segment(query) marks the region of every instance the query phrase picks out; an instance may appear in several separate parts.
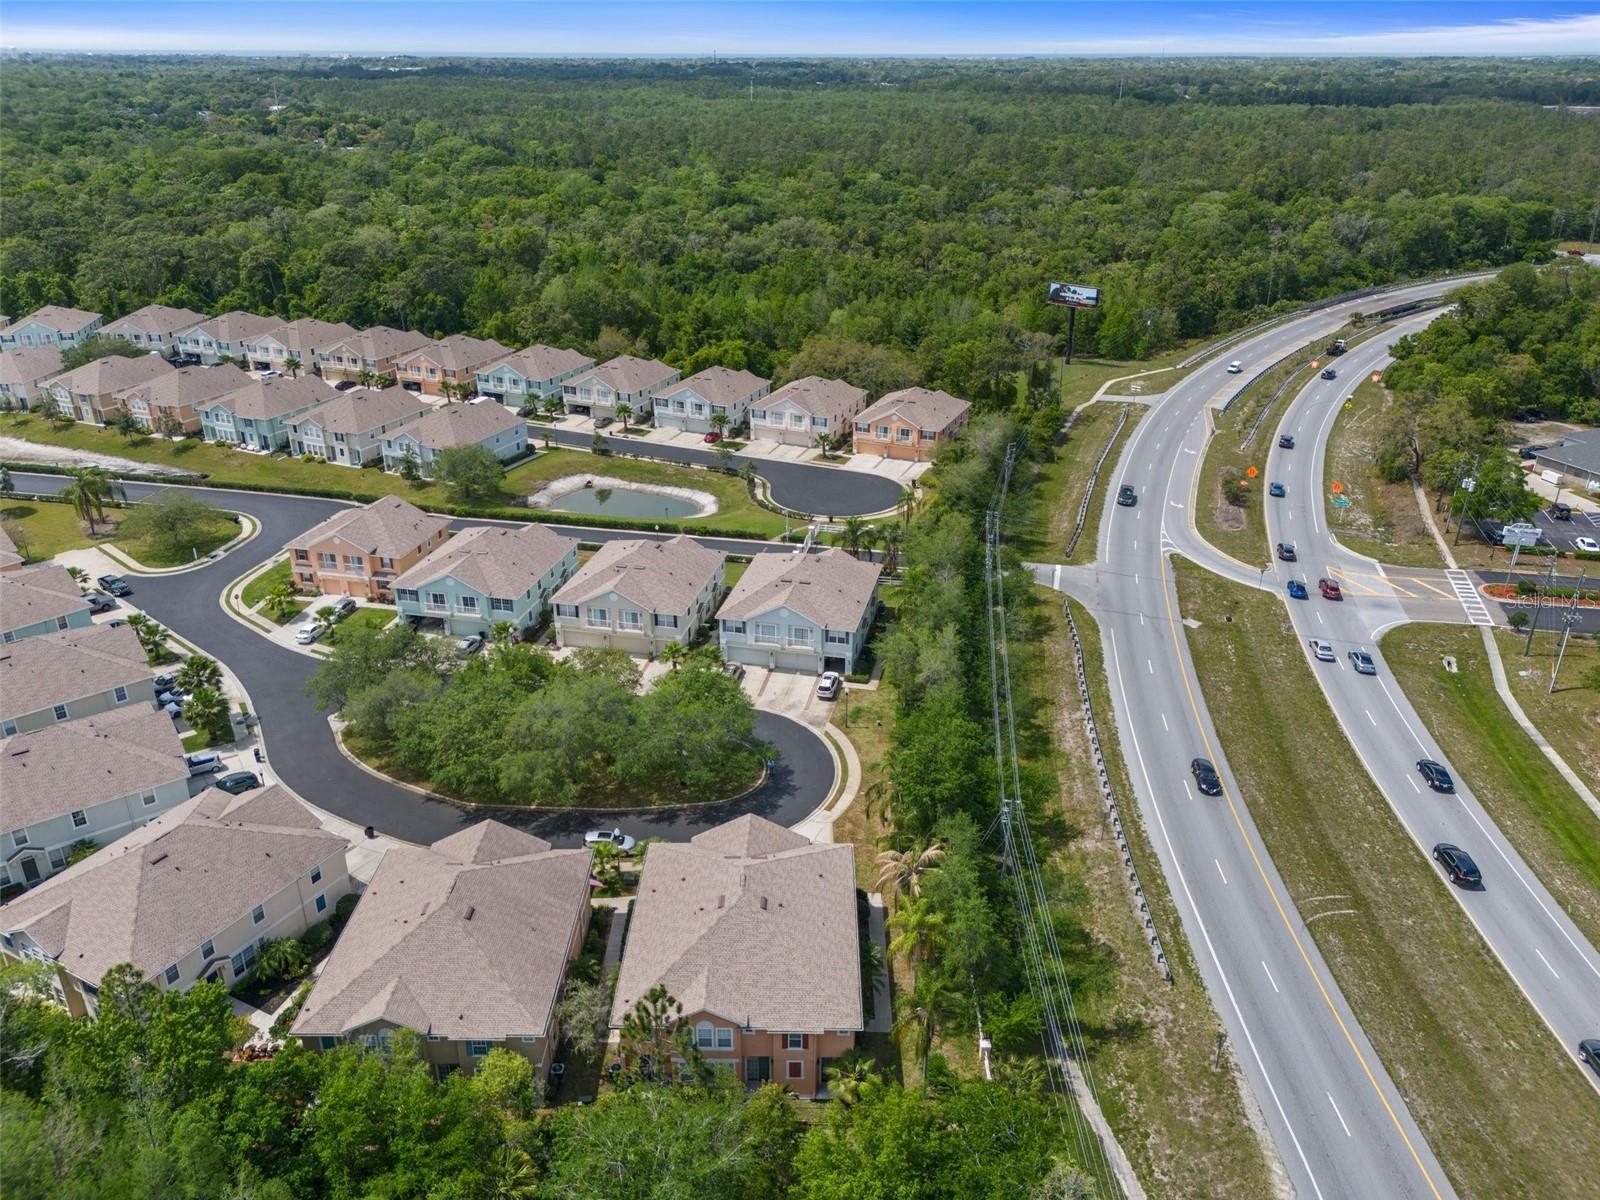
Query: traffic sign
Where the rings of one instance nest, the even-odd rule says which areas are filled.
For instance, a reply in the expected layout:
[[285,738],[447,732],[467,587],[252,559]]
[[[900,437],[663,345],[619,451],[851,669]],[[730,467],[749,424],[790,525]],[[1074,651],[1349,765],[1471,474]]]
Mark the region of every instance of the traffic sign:
[[1350,506],[1352,502],[1348,497],[1342,495],[1338,495],[1333,498],[1332,503],[1336,508],[1342,508]]
[[1353,399],[1347,398],[1343,406],[1346,411],[1353,409]]
[[1312,369],[1318,368],[1320,364],[1319,364],[1318,360],[1312,359],[1309,364]]
[[1345,486],[1339,481],[1333,481],[1331,485],[1331,489],[1336,495],[1343,492]]
[[1374,383],[1379,383],[1382,379],[1382,373],[1378,371],[1371,372],[1370,380]]
[[1523,548],[1528,548],[1537,545],[1541,537],[1539,527],[1532,523],[1514,523],[1503,526],[1500,532],[1501,545]]
[[1251,466],[1247,468],[1246,475],[1252,479],[1258,476],[1259,472],[1255,466]]

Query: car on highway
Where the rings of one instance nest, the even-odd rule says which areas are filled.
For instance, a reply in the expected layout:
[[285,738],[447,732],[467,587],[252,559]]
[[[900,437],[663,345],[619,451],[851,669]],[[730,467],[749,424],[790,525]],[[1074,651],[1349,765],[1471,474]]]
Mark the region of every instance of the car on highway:
[[585,833],[584,842],[585,847],[592,847],[602,844],[608,844],[625,854],[633,850],[637,844],[635,838],[625,834],[618,827],[610,831],[600,830],[592,830]]
[[117,608],[116,600],[102,592],[94,591],[86,594],[91,614],[100,614]]
[[1370,675],[1377,675],[1377,670],[1374,661],[1369,653],[1363,650],[1352,650],[1347,654],[1357,674]]
[[1269,496],[1279,498],[1286,496],[1286,488],[1284,484],[1274,481],[1269,484]]
[[228,793],[236,795],[261,786],[261,781],[254,773],[247,771],[235,771],[222,776],[216,780],[213,786]]
[[1278,447],[1284,449],[1295,449],[1295,438],[1291,435],[1285,434],[1279,436],[1278,443]]
[[1580,1059],[1588,1064],[1598,1072],[1600,1072],[1600,1038],[1585,1039],[1579,1043],[1578,1052]]
[[1297,561],[1297,554],[1294,544],[1290,543],[1281,542],[1277,544],[1276,551],[1277,556],[1280,560],[1291,562]]
[[1472,858],[1466,851],[1452,844],[1440,842],[1433,847],[1432,856],[1443,867],[1451,881],[1465,888],[1482,888],[1481,872]]
[[311,645],[320,639],[326,631],[326,627],[320,622],[315,622],[299,630],[295,636],[295,643],[302,645]]
[[96,581],[100,588],[111,595],[117,597],[124,597],[132,594],[132,588],[124,579],[116,575],[102,575]]
[[837,698],[843,686],[842,676],[838,672],[826,671],[819,677],[815,694],[821,699],[830,700]]
[[1137,498],[1135,490],[1131,485],[1124,484],[1119,489],[1117,499],[1117,505],[1126,507],[1133,506],[1137,503]]
[[1342,590],[1337,582],[1325,577],[1318,580],[1319,591],[1323,598],[1336,601],[1342,600]]
[[1329,367],[1322,370],[1320,377],[1324,380],[1333,380],[1337,378],[1337,371],[1333,368]]
[[1286,591],[1290,598],[1303,600],[1308,598],[1308,590],[1304,582],[1296,579],[1289,579],[1286,584]]
[[1323,639],[1312,638],[1308,643],[1314,656],[1318,661],[1327,662],[1332,662],[1336,661],[1335,651],[1331,643]]
[[1232,374],[1237,374],[1242,373],[1243,369],[1242,361],[1237,360],[1229,361],[1227,368],[1227,373]]
[[1338,356],[1344,354],[1348,347],[1347,339],[1339,338],[1330,343],[1326,349],[1325,353],[1331,356]]
[[465,657],[475,654],[484,648],[486,638],[481,634],[470,634],[459,639],[455,644],[454,649],[457,655]]
[[1595,539],[1588,537],[1581,536],[1575,538],[1573,544],[1574,548],[1578,551],[1589,553],[1600,553],[1600,543]]
[[1222,789],[1220,778],[1211,762],[1202,758],[1194,758],[1191,763],[1191,771],[1200,794],[1211,796],[1221,795]]
[[1454,793],[1453,781],[1448,771],[1442,764],[1430,759],[1421,759],[1416,762],[1416,767],[1424,780],[1433,791],[1444,793]]

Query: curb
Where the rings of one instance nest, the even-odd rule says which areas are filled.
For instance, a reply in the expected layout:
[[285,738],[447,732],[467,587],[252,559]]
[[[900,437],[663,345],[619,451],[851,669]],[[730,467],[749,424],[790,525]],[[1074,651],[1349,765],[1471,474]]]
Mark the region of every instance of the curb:
[[152,568],[140,563],[125,552],[118,550],[109,542],[99,544],[95,547],[122,565],[130,573],[143,576],[158,577],[179,575],[208,567],[219,561],[234,550],[253,540],[261,531],[260,522],[249,514],[226,509],[240,522],[241,532],[205,557],[177,567],[163,568]]

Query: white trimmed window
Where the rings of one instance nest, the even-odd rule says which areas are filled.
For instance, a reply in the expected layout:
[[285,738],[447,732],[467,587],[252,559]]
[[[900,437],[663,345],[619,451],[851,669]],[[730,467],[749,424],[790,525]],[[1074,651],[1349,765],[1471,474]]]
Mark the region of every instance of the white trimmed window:
[[322,871],[320,867],[313,867],[310,876],[310,882],[314,885],[322,880]]
[[86,813],[84,810],[73,810],[71,813],[72,824],[74,828],[82,828],[88,824]]
[[695,1038],[697,1049],[711,1049],[714,1045],[715,1030],[710,1022],[702,1021],[697,1024],[695,1030]]
[[153,806],[157,800],[157,796],[155,790],[147,789],[140,793],[141,804],[146,807]]
[[54,719],[58,722],[66,721],[69,715],[67,708],[64,704],[55,704],[53,707],[53,713]]
[[265,918],[265,911],[263,906],[257,905],[252,911],[251,917],[253,924],[259,924],[263,922]]
[[579,615],[578,606],[566,604],[557,604],[555,607],[556,616],[560,617],[575,618]]
[[128,698],[128,693],[126,687],[119,685],[114,688],[114,699],[117,704],[121,704],[126,702]]
[[801,1060],[787,1060],[785,1079],[790,1080],[803,1080],[805,1076],[805,1062]]
[[776,644],[779,640],[779,628],[776,624],[756,623],[755,642],[769,644]]
[[587,624],[592,627],[607,627],[609,623],[608,610],[604,608],[592,607],[587,610]]
[[785,1033],[785,1050],[802,1050],[807,1048],[806,1043],[807,1039],[805,1034],[797,1033]]
[[482,1058],[487,1056],[491,1048],[491,1043],[486,1040],[468,1040],[466,1046],[469,1057],[474,1058]]
[[620,614],[621,627],[629,629],[643,629],[643,620],[641,612],[630,610],[622,610]]

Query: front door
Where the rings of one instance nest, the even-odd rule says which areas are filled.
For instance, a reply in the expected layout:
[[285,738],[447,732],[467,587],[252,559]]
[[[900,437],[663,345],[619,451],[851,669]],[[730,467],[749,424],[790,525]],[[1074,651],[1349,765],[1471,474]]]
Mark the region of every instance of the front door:
[[40,873],[35,859],[30,856],[26,856],[21,859],[21,866],[25,882],[30,886],[40,880]]
[[745,1062],[746,1085],[757,1086],[771,1081],[771,1057],[746,1057]]

